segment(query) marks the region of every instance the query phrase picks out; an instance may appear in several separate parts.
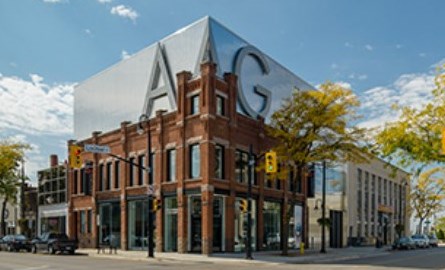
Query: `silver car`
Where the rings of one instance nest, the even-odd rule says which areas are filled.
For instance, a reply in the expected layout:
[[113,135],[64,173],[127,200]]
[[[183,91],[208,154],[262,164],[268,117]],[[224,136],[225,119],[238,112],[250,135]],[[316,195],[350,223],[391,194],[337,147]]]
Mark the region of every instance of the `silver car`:
[[429,248],[429,240],[427,236],[422,234],[416,234],[411,237],[414,242],[415,242],[416,246],[416,247],[423,248]]
[[432,234],[428,236],[429,240],[429,245],[432,247],[438,247],[438,239],[435,234]]

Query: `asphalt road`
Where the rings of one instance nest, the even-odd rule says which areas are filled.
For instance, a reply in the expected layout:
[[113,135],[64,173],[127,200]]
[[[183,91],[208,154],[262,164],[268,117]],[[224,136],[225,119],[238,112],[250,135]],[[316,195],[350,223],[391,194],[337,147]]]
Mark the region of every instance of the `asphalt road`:
[[370,269],[374,270],[389,269],[393,270],[404,269],[445,269],[445,248],[435,249],[393,252],[392,254],[383,256],[319,264],[276,264],[252,262],[204,262],[160,260],[140,261],[121,259],[115,259],[95,257],[89,257],[85,255],[74,255],[76,256],[21,253],[0,252],[0,270],[121,270],[125,269],[144,270],[172,269],[191,270],[203,269],[222,270],[234,269],[239,270],[247,269],[245,270],[294,269],[314,270],[333,269],[343,270],[350,269]]
[[419,249],[407,251],[406,250],[400,251],[392,251],[391,254],[392,255],[349,260],[338,262],[334,264],[348,266],[367,266],[382,267],[389,269],[394,267],[404,269],[445,269],[445,247],[438,247],[440,248]]

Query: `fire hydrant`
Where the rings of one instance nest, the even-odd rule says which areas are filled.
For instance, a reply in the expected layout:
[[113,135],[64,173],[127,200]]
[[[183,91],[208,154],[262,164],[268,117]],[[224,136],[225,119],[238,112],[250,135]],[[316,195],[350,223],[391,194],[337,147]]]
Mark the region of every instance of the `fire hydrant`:
[[304,242],[301,242],[300,245],[300,255],[304,255]]

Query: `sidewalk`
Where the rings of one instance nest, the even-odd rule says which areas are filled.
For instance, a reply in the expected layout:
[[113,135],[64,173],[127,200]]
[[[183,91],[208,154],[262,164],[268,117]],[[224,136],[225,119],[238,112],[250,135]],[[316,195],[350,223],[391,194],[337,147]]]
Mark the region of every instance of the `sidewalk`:
[[161,253],[155,253],[155,258],[151,259],[147,259],[147,251],[130,251],[118,250],[116,254],[110,254],[108,249],[103,253],[97,254],[97,249],[79,249],[76,253],[83,254],[87,254],[88,256],[102,258],[134,260],[140,261],[153,260],[159,261],[194,262],[217,262],[252,263],[285,264],[312,263],[319,263],[339,261],[343,260],[359,258],[381,256],[389,255],[388,248],[382,248],[378,249],[374,247],[349,247],[340,249],[328,249],[326,254],[322,254],[318,250],[308,251],[303,255],[294,250],[290,250],[288,256],[282,256],[280,251],[274,251],[252,252],[253,260],[245,260],[245,253],[215,253],[209,256],[198,254]]

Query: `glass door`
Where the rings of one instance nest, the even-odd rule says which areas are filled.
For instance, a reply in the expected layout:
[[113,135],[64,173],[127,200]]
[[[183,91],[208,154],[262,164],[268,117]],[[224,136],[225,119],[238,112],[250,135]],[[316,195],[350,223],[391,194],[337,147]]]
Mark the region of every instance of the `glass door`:
[[175,196],[170,198],[165,198],[165,222],[164,237],[165,245],[164,250],[168,252],[171,251],[177,251],[178,226],[178,218],[177,199]]
[[202,222],[201,215],[201,197],[191,197],[191,201],[190,208],[191,209],[190,216],[190,252],[201,252],[202,250],[202,233],[201,226]]
[[213,251],[219,251],[219,252],[223,251],[223,215],[224,217],[223,208],[223,198],[221,197],[214,197],[213,208]]

